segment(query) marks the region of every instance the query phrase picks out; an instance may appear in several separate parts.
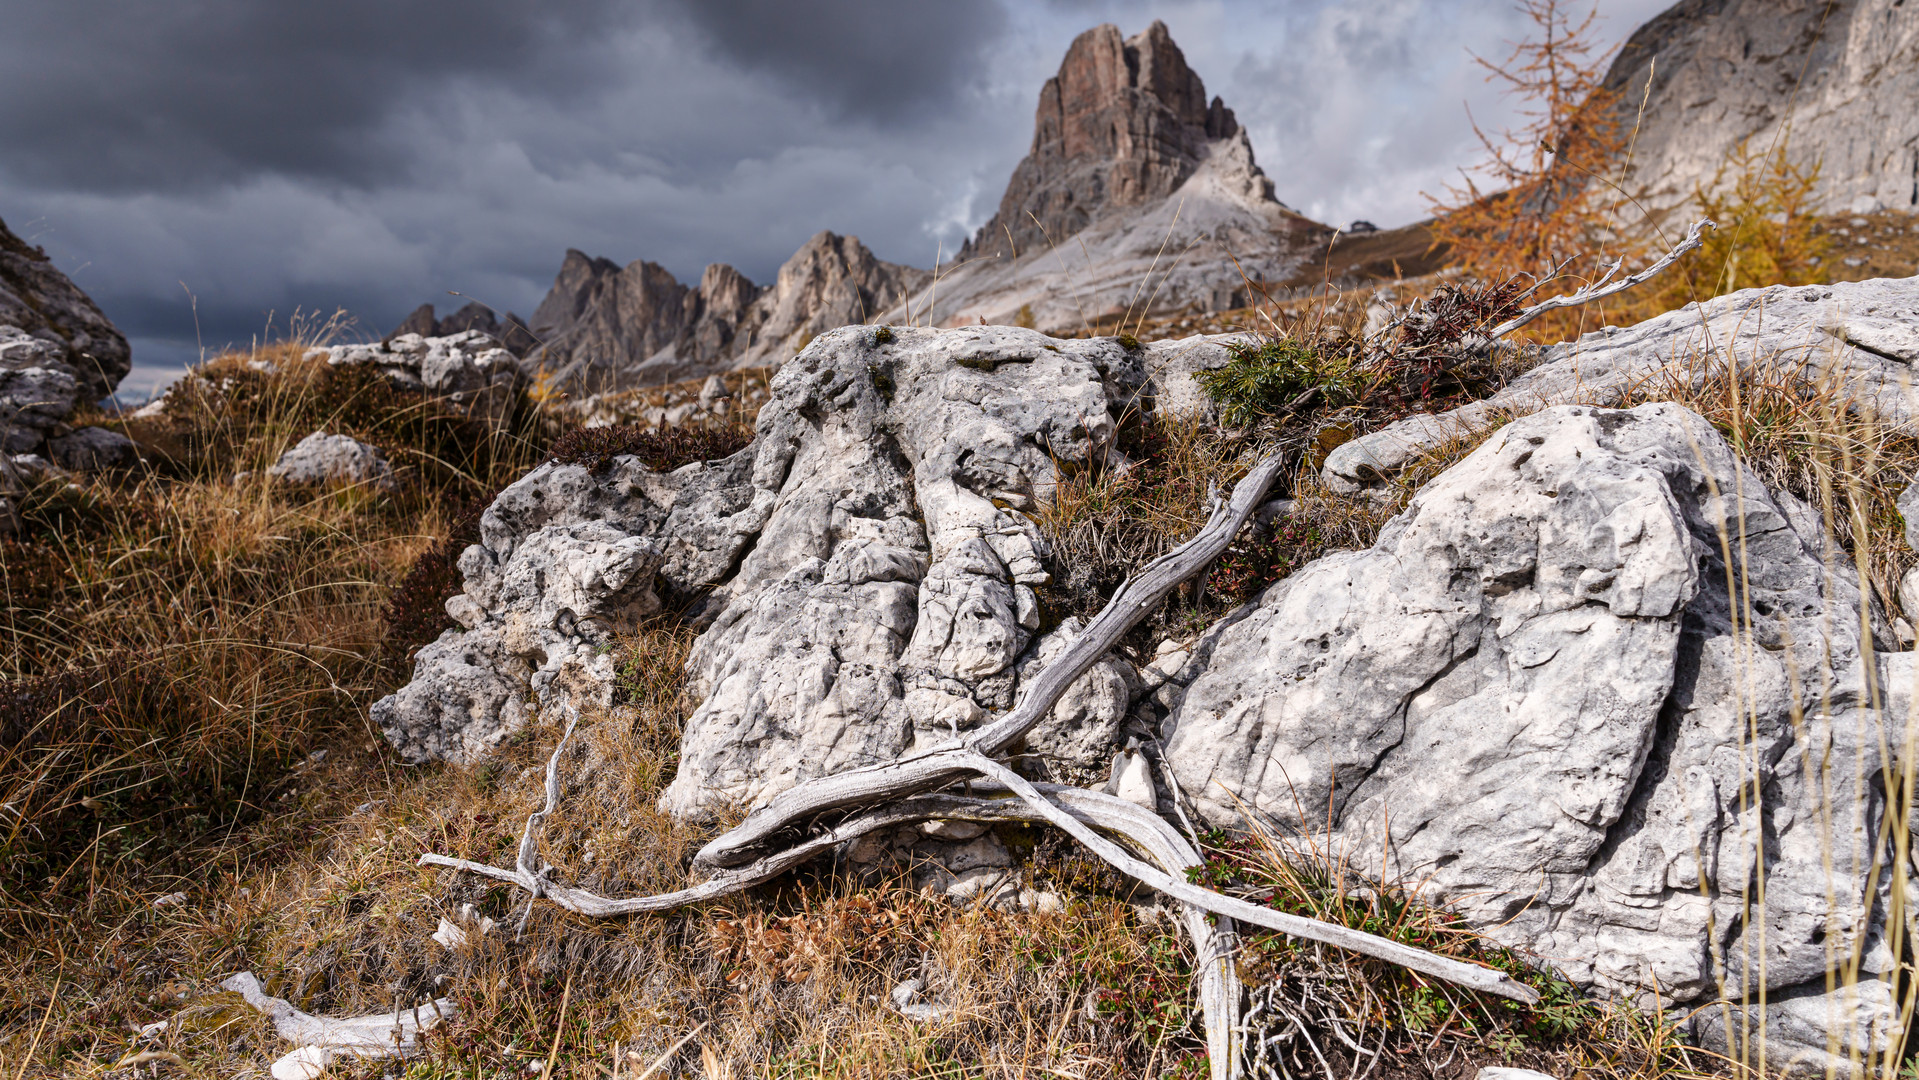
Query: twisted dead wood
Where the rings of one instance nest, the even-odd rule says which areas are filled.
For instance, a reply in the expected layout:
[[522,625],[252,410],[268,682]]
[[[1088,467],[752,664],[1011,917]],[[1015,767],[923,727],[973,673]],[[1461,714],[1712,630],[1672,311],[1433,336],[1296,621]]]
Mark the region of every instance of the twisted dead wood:
[[[968,821],[988,824],[1053,822],[1051,817],[1023,799],[935,794],[906,799],[891,807],[850,818],[806,842],[745,867],[723,871],[690,888],[650,896],[616,899],[581,890],[544,882],[540,895],[566,910],[597,918],[661,912],[718,899],[775,878],[842,843],[877,830],[936,820]],[[1185,926],[1193,940],[1200,1007],[1205,1022],[1210,1061],[1227,1065],[1239,1061],[1238,1008],[1241,990],[1232,956],[1233,921],[1228,916],[1209,923],[1206,909],[1182,902]],[[1160,866],[1159,876],[1178,874],[1203,862],[1197,851],[1164,821],[1142,807],[1104,793],[1059,785],[1029,785],[1055,811],[1119,835]],[[479,874],[533,891],[528,879],[517,871],[426,852],[419,862]],[[1215,1071],[1216,1080],[1235,1074]]]
[[1607,284],[1623,265],[1623,257],[1614,261],[1600,279],[1563,296],[1554,297],[1525,309],[1513,318],[1493,328],[1486,335],[1487,341],[1496,341],[1551,311],[1579,306],[1628,290],[1654,277],[1672,265],[1681,256],[1703,245],[1703,229],[1717,229],[1717,223],[1708,218],[1691,224],[1684,238],[1662,257],[1642,270],[1619,281]]
[[1061,656],[1042,671],[1020,702],[1008,713],[954,741],[896,760],[805,781],[779,794],[732,829],[706,844],[695,856],[695,866],[714,869],[745,864],[792,839],[785,834],[834,811],[881,803],[944,787],[975,772],[962,762],[967,754],[999,754],[1048,714],[1061,695],[1174,589],[1216,561],[1260,503],[1285,462],[1282,452],[1275,452],[1263,459],[1236,485],[1229,500],[1216,503],[1206,525],[1187,541],[1151,563],[1135,577],[1129,578]]

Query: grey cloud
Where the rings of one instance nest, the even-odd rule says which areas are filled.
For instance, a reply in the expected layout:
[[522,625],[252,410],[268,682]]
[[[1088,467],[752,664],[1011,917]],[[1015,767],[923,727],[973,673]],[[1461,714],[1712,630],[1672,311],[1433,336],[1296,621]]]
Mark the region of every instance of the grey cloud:
[[516,0],[329,0],[325,3],[260,3],[253,0],[189,0],[159,4],[130,0],[27,0],[9,5],[0,52],[0,143],[8,147],[5,168],[17,181],[83,190],[144,191],[233,182],[264,171],[371,182],[392,176],[405,163],[387,125],[431,89],[464,79],[552,94],[577,93],[604,74],[606,56],[594,46],[628,17],[614,0],[555,0],[534,5]]
[[[424,301],[458,306],[448,289],[528,314],[570,246],[618,260],[653,259],[689,281],[710,261],[730,262],[761,283],[816,230],[858,234],[880,257],[927,267],[989,213],[1030,138],[1035,99],[1077,33],[1106,20],[1130,34],[1163,17],[1209,88],[1235,108],[1283,199],[1333,221],[1369,216],[1387,226],[1423,216],[1419,195],[1473,156],[1461,98],[1489,123],[1503,118],[1464,52],[1496,53],[1515,29],[1503,5],[1436,6],[1401,0],[1166,0],[1069,0],[1049,6],[966,0],[949,4],[867,0],[588,0],[403,4],[396,0],[295,4],[194,0],[159,5],[78,0],[1,0],[8,8],[0,50],[0,218],[41,242],[134,340],[136,364],[174,366],[206,344],[242,343],[291,311],[348,307],[375,334]],[[1638,11],[1660,0],[1610,0],[1609,8]],[[1639,18],[1620,13],[1610,30],[1622,38]],[[182,280],[200,300],[197,332]]]
[[755,70],[770,72],[847,115],[886,122],[907,118],[927,109],[952,108],[957,89],[978,74],[982,53],[1003,34],[1008,20],[997,0],[944,0],[938,3],[903,3],[898,0],[816,0],[803,4],[785,0],[686,0],[685,11],[725,55]]

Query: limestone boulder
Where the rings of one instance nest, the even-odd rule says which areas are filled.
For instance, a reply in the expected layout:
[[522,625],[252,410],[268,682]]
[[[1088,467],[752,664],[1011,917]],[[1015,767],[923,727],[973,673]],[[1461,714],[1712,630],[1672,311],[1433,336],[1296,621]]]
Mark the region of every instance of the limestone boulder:
[[[1770,491],[1704,419],[1673,404],[1622,410],[1560,405],[1513,422],[1420,491],[1371,548],[1318,559],[1209,630],[1161,694],[1167,763],[1207,820],[1243,828],[1246,813],[1285,836],[1306,837],[1366,872],[1417,885],[1492,936],[1545,957],[1582,985],[1672,1007],[1768,994],[1776,1009],[1791,1000],[1805,1053],[1881,1047],[1890,1035],[1892,958],[1885,941],[1891,843],[1884,826],[1886,746],[1900,747],[1914,677],[1910,654],[1885,655],[1860,631],[1867,598],[1815,513],[1788,493]],[[1857,953],[1864,979],[1846,1001],[1826,994],[1829,957]],[[1725,1011],[1701,1010],[1690,1019],[1700,1037],[1723,1044]],[[1838,1019],[1806,1025],[1822,1009]]]
[[754,533],[735,522],[750,507],[752,454],[744,451],[720,463],[695,463],[661,475],[630,457],[618,458],[603,475],[557,461],[540,466],[502,492],[481,518],[481,542],[467,548],[458,559],[465,587],[445,604],[458,626],[418,653],[411,682],[373,705],[372,718],[408,760],[476,760],[527,723],[534,703],[557,697],[570,702],[609,704],[613,698],[617,636],[669,603],[697,619],[699,597],[726,578]]
[[[1085,468],[1111,461],[1119,415],[1153,404],[1144,353],[1109,339],[1067,341],[1016,328],[914,329],[849,326],[820,335],[773,379],[752,446],[731,458],[657,474],[632,458],[619,458],[603,473],[551,462],[506,489],[481,519],[482,541],[462,554],[463,592],[447,603],[460,627],[421,653],[411,683],[373,708],[381,727],[409,758],[473,759],[526,721],[538,704],[611,702],[618,637],[657,609],[675,612],[703,628],[687,662],[687,688],[697,705],[685,725],[679,773],[661,801],[688,818],[758,803],[806,778],[883,760],[973,726],[1016,702],[1021,686],[1063,647],[1072,625],[1045,634],[1036,589],[1046,584],[1045,541],[1029,515],[1049,498],[1060,467]],[[1132,694],[1132,670],[1112,659],[1084,677],[1034,740],[1043,753],[1090,771],[1111,762]]]

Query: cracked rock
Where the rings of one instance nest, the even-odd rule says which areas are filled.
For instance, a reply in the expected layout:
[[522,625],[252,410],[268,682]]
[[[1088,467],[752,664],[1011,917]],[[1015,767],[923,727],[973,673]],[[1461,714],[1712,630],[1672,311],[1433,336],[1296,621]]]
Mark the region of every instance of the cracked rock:
[[[1561,405],[1514,422],[1419,492],[1370,549],[1320,558],[1221,621],[1196,644],[1165,726],[1167,763],[1207,820],[1230,828],[1249,812],[1284,835],[1304,833],[1384,879],[1417,882],[1491,936],[1549,958],[1579,984],[1652,1004],[1688,1006],[1763,988],[1809,1015],[1826,1006],[1826,958],[1858,950],[1864,971],[1839,1049],[1874,1050],[1889,1037],[1892,958],[1884,942],[1887,851],[1879,849],[1883,723],[1865,689],[1876,683],[1899,723],[1910,699],[1912,654],[1880,655],[1860,633],[1861,591],[1848,557],[1833,548],[1815,512],[1745,469],[1709,423],[1677,405],[1652,404],[1625,411]],[[1693,1013],[1695,1035],[1724,1043],[1720,1009]],[[1748,610],[1729,599],[1728,576],[1750,591]],[[1729,572],[1721,535],[1741,537]]]

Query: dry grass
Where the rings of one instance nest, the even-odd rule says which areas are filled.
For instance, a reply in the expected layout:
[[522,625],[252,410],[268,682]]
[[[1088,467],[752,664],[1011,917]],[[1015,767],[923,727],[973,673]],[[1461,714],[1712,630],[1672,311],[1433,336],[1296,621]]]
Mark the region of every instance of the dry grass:
[[[543,457],[530,439],[481,444],[430,405],[303,360],[298,344],[215,361],[160,420],[126,424],[160,459],[152,472],[43,488],[27,500],[28,534],[0,552],[7,643],[0,792],[8,813],[0,944],[0,1076],[257,1075],[287,1047],[216,982],[247,969],[312,1012],[350,1015],[451,993],[466,1011],[407,1072],[414,1076],[491,1076],[552,1054],[555,1075],[590,1076],[631,1052],[649,1061],[691,1029],[707,1024],[669,1069],[677,1074],[946,1075],[980,1070],[1122,1076],[1190,1061],[1197,1052],[1180,943],[1170,923],[1140,916],[1126,898],[1093,888],[1048,915],[956,906],[913,890],[911,865],[846,879],[829,868],[711,910],[598,924],[539,906],[516,941],[522,907],[503,889],[414,865],[423,849],[507,863],[555,733],[538,727],[475,768],[401,767],[367,726],[366,706],[405,675],[384,645],[390,589],[449,529],[461,506]],[[676,767],[687,629],[663,621],[622,645],[620,705],[595,720],[568,758],[569,798],[548,826],[546,851],[565,877],[609,893],[649,892],[684,884],[686,855],[706,836],[674,825],[652,807]],[[289,491],[266,485],[263,468],[295,440],[319,426],[376,441],[402,466],[399,492]],[[439,921],[470,903],[504,927],[451,953],[430,939]],[[886,992],[907,975],[925,980],[944,1018],[922,1024],[892,1012]],[[135,1038],[138,1026],[174,1020],[155,1043]],[[1045,849],[1031,831],[1010,830],[1009,843]],[[247,368],[247,360],[273,360],[273,376]],[[370,1062],[341,1075],[386,1075]]]

